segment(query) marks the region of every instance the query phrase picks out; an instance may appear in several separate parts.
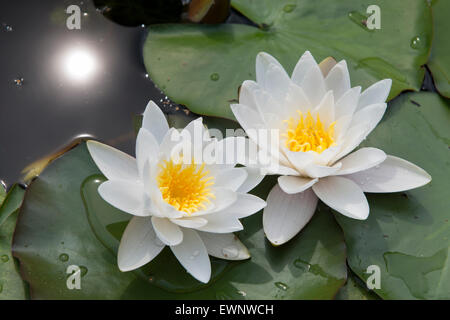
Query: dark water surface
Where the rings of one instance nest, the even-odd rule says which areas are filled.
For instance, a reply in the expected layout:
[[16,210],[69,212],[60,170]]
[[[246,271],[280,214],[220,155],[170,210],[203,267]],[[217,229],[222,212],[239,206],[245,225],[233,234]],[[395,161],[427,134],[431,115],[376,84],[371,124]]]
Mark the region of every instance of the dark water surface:
[[[133,153],[134,142],[132,116],[142,112],[150,98],[158,102],[164,97],[146,76],[141,47],[145,37],[145,29],[140,27],[123,27],[106,19],[96,10],[91,1],[36,0],[19,0],[9,1],[1,0],[0,5],[0,178],[10,185],[20,179],[22,169],[35,160],[54,152],[80,135],[91,135],[128,153]],[[67,30],[66,19],[70,16],[64,12],[71,3],[78,5],[82,8],[81,30]]]

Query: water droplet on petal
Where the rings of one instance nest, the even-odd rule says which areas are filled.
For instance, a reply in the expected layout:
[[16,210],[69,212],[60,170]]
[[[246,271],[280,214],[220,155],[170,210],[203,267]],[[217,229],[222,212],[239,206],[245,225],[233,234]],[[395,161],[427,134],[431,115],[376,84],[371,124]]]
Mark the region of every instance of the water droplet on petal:
[[59,256],[59,260],[63,262],[67,262],[69,259],[69,255],[64,253]]
[[227,246],[229,247],[224,247],[222,250],[223,255],[227,258],[234,258],[238,256],[239,252],[238,248],[234,246]]

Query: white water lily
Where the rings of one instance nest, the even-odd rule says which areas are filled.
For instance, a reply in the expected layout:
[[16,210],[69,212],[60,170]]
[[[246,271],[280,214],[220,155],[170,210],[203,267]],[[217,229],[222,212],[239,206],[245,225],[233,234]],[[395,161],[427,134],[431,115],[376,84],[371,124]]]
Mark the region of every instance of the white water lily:
[[222,164],[208,164],[197,161],[183,161],[182,156],[177,159],[173,156],[182,147],[191,148],[194,155],[216,141],[209,142],[196,139],[195,128],[200,128],[201,137],[207,135],[201,118],[191,122],[179,133],[189,133],[186,138],[176,142],[174,138],[179,131],[174,128],[170,129],[164,115],[157,105],[150,101],[144,113],[142,127],[138,134],[136,144],[136,159],[114,148],[92,140],[87,142],[88,149],[94,161],[108,180],[100,185],[98,191],[102,198],[115,207],[134,216],[129,223],[122,237],[118,252],[118,265],[121,271],[129,271],[138,268],[154,259],[167,245],[186,270],[194,277],[204,283],[209,281],[211,274],[209,255],[227,260],[242,260],[250,257],[249,252],[233,233],[243,229],[239,219],[257,212],[265,206],[265,201],[247,193],[260,181],[252,176],[246,168],[236,168],[232,165]]
[[[378,124],[386,110],[386,102],[391,86],[391,80],[387,79],[377,82],[361,93],[361,86],[351,87],[349,74],[345,60],[338,63],[330,57],[318,65],[308,50],[303,54],[290,77],[275,58],[266,53],[259,53],[256,59],[256,81],[245,81],[241,86],[239,103],[231,106],[235,117],[251,139],[280,163],[278,168],[268,174],[279,174],[278,183],[269,193],[263,215],[263,226],[267,237],[272,244],[279,245],[289,241],[308,223],[316,209],[318,198],[333,209],[348,217],[363,220],[369,216],[369,206],[364,192],[374,193],[397,192],[419,187],[429,182],[431,178],[424,170],[405,160],[386,154],[380,149],[365,147],[351,153]],[[278,139],[278,144],[259,139],[255,134],[255,129],[276,130]]]

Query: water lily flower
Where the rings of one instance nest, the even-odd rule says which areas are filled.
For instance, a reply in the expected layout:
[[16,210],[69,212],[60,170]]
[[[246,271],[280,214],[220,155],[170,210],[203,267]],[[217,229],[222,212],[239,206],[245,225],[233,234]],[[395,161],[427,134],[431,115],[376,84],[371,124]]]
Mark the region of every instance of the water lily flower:
[[[419,187],[429,182],[431,178],[424,170],[405,160],[389,155],[377,148],[365,147],[352,152],[376,126],[382,118],[387,106],[386,102],[391,86],[391,80],[387,79],[377,82],[362,92],[360,86],[351,87],[349,74],[345,60],[338,62],[329,57],[318,65],[308,50],[301,57],[295,67],[291,78],[276,59],[267,53],[258,53],[256,60],[256,81],[245,81],[240,88],[239,104],[230,105],[234,115],[251,140],[267,152],[279,163],[278,168],[267,173],[280,175],[278,183],[269,193],[263,215],[263,224],[265,233],[271,244],[280,245],[290,240],[306,225],[313,215],[319,199],[333,209],[348,217],[363,220],[369,216],[369,206],[364,192],[375,193],[397,192]],[[262,129],[277,131],[277,143],[260,139],[255,132]]]
[[[95,163],[108,180],[99,186],[98,191],[103,199],[118,209],[133,215],[121,239],[118,254],[118,266],[121,271],[129,271],[140,267],[154,259],[168,245],[184,268],[195,278],[204,283],[210,281],[211,269],[209,255],[227,260],[241,260],[249,258],[249,252],[233,233],[243,229],[239,219],[257,212],[265,206],[265,201],[255,196],[246,193],[261,181],[250,176],[246,168],[236,168],[234,164],[204,163],[194,156],[205,149],[218,141],[198,139],[198,127],[201,138],[208,134],[200,118],[191,122],[181,132],[174,128],[169,129],[165,116],[157,105],[150,101],[143,115],[143,124],[138,134],[136,144],[136,159],[114,148],[92,140],[87,142],[88,149]],[[177,151],[186,149],[192,151],[192,155]],[[176,136],[184,138],[176,140]],[[184,159],[189,155],[192,159]]]

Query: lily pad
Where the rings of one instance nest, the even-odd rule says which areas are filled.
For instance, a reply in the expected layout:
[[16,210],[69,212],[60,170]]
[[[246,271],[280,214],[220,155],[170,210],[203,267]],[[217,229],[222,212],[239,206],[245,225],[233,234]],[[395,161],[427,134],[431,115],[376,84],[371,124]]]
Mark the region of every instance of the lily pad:
[[[99,197],[96,187],[104,180],[89,155],[84,142],[51,163],[38,178],[30,184],[21,210],[13,245],[15,256],[20,259],[22,273],[31,286],[32,298],[41,299],[265,299],[269,298],[284,299],[331,299],[346,280],[345,249],[342,233],[329,212],[319,212],[299,236],[283,247],[274,248],[264,238],[261,215],[257,214],[242,221],[247,229],[237,235],[248,248],[252,256],[250,260],[239,262],[231,262],[212,258],[212,281],[205,286],[187,274],[167,248],[151,263],[136,271],[123,273],[117,267],[116,252],[120,237],[130,216],[113,208]],[[71,265],[78,265],[81,270],[81,289],[68,289],[66,269]],[[266,196],[276,179],[269,176],[254,192]]]
[[0,226],[0,300],[11,300],[26,299],[28,295],[26,286],[22,280],[15,260],[12,256],[11,249],[12,240],[18,214],[18,209],[23,198],[24,190],[18,186],[13,186],[0,207],[0,217],[1,221]]
[[[153,81],[175,102],[185,105],[195,113],[234,119],[229,105],[238,98],[238,88],[244,80],[255,78],[255,59],[258,52],[265,51],[277,58],[290,73],[302,53],[309,49],[318,61],[330,56],[347,61],[353,85],[360,85],[364,88],[381,79],[392,78],[393,84],[389,99],[397,96],[402,90],[419,90],[424,76],[423,65],[427,62],[432,36],[431,10],[426,1],[420,0],[409,1],[407,6],[401,3],[389,0],[377,1],[381,14],[381,29],[368,30],[366,9],[374,2],[369,0],[355,2],[351,0],[339,1],[318,0],[314,1],[286,0],[275,1],[267,0],[254,1],[234,0],[231,5],[257,25],[255,26],[237,24],[207,25],[155,25],[150,27],[143,51],[146,68]],[[420,38],[420,44],[412,45],[412,40]]]
[[337,300],[376,300],[380,299],[376,294],[367,289],[365,283],[350,271],[348,271],[348,275],[347,282],[339,291],[335,298]]
[[448,31],[450,28],[450,22],[448,18],[448,14],[450,11],[450,1],[434,0],[432,8],[433,13],[434,37],[430,58],[427,64],[433,75],[434,82],[439,93],[448,98],[450,98],[450,45],[448,39]]
[[367,194],[371,212],[367,221],[352,220],[337,214],[336,218],[343,229],[348,249],[348,263],[352,270],[364,281],[370,276],[366,272],[368,265],[379,265],[381,272],[381,288],[374,291],[385,299],[450,299],[450,221],[448,191],[450,187],[450,103],[435,93],[420,93],[404,94],[390,104],[383,120],[365,142],[364,146],[378,147],[388,154],[398,156],[414,163],[425,169],[432,177],[432,182],[421,188],[402,193],[384,194]]

